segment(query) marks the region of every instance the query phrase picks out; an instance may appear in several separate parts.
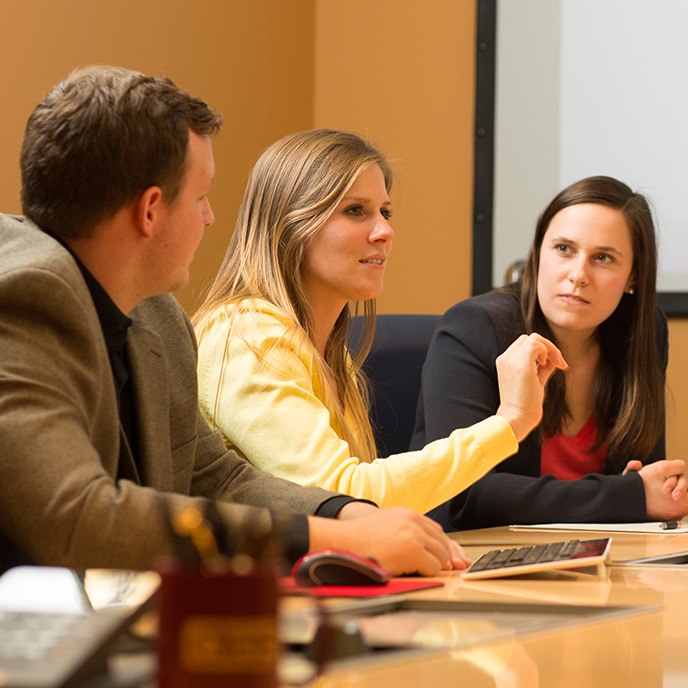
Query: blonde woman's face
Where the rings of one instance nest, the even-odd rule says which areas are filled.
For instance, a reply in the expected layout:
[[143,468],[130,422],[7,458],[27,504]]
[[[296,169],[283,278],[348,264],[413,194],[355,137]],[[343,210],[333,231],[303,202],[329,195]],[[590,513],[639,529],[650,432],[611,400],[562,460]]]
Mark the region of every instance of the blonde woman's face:
[[305,251],[301,271],[302,280],[314,314],[339,314],[349,300],[365,300],[376,298],[382,292],[385,267],[392,248],[394,233],[389,223],[391,206],[381,169],[376,163],[360,173],[347,193]]

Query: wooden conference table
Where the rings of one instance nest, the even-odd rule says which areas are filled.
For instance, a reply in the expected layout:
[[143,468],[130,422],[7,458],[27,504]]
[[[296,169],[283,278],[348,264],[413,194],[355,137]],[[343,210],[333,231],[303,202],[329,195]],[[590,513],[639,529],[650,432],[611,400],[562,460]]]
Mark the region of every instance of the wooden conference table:
[[[307,684],[321,688],[449,688],[455,686],[552,687],[629,686],[656,687],[688,686],[688,565],[680,566],[611,566],[608,579],[557,574],[550,576],[463,581],[457,571],[439,576],[444,586],[408,594],[408,598],[483,603],[503,608],[505,604],[568,605],[577,605],[602,611],[620,609],[621,613],[573,619],[560,627],[514,631],[476,644],[433,649],[432,644],[420,651],[391,653],[381,657],[342,660],[326,669],[323,675]],[[688,534],[672,533],[653,534],[526,531],[504,527],[463,532],[455,536],[474,560],[488,550],[507,546],[611,536],[613,562],[688,551]],[[489,613],[477,624],[490,624]],[[294,597],[286,605],[300,604]],[[333,601],[334,607],[345,602]]]

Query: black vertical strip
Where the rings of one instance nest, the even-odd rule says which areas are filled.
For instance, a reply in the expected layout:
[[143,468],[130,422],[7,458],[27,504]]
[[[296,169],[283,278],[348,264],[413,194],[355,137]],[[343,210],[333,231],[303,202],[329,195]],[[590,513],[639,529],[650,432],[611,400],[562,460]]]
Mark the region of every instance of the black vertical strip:
[[473,228],[473,260],[472,293],[475,295],[489,291],[492,287],[493,241],[494,139],[495,88],[496,56],[496,22],[497,0],[477,0],[476,71],[475,94],[474,183]]

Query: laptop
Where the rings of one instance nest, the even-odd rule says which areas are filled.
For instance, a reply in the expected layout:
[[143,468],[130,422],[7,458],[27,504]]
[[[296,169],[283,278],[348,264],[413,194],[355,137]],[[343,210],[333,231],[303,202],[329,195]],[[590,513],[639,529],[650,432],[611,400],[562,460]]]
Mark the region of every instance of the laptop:
[[159,585],[157,573],[91,569],[82,572],[60,567],[17,566],[0,575],[0,685],[9,688],[59,688],[73,686],[88,678],[106,674],[106,660],[117,639],[138,618],[154,597]]

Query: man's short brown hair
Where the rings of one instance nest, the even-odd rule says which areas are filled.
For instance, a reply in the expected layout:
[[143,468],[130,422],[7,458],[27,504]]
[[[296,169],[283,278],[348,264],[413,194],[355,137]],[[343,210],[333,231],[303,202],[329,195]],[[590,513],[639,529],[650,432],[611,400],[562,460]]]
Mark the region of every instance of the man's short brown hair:
[[110,217],[150,186],[160,186],[167,202],[173,201],[181,188],[186,169],[189,129],[200,135],[216,134],[222,123],[222,117],[203,101],[179,88],[168,78],[156,78],[117,67],[89,67],[77,70],[55,87],[36,108],[28,120],[20,159],[22,179],[21,197],[24,214],[41,227],[63,237],[87,237],[98,224]]

